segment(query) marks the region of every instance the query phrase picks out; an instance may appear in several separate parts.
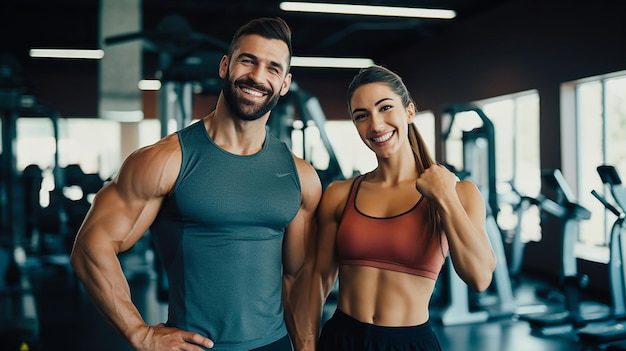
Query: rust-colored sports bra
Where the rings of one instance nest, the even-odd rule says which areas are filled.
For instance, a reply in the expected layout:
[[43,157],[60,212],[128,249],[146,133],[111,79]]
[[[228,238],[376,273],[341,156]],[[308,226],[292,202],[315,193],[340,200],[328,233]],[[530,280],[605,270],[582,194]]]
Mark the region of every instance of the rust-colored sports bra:
[[364,176],[362,175],[356,178],[351,187],[349,196],[339,224],[336,241],[338,253],[338,261],[340,265],[360,265],[401,272],[436,280],[444,263],[448,250],[447,236],[442,232],[440,238],[429,240],[426,199],[423,197],[407,212],[391,217],[378,218],[363,214],[357,209],[355,200]]

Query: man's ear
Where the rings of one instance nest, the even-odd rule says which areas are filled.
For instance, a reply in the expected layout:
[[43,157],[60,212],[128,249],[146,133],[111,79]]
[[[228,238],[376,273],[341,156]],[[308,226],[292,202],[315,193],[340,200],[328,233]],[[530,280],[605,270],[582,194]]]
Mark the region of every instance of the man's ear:
[[282,84],[281,90],[280,92],[280,96],[284,96],[289,90],[292,78],[292,74],[290,73],[288,73],[285,78]]
[[229,58],[227,55],[223,55],[220,62],[219,67],[218,73],[220,78],[223,79],[227,78],[226,77],[227,71],[228,73]]

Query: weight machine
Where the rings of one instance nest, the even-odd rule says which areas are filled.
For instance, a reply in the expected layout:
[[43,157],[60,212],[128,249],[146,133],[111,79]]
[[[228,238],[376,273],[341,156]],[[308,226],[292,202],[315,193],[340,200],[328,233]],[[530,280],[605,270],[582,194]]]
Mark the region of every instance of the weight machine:
[[[0,300],[7,308],[0,311],[0,345],[17,348],[33,349],[39,345],[39,323],[35,303],[28,276],[23,273],[22,268],[26,261],[26,252],[24,248],[25,227],[23,222],[15,219],[24,218],[24,192],[18,182],[20,178],[17,169],[15,145],[17,137],[17,118],[22,115],[46,117],[52,119],[56,142],[55,147],[58,151],[58,123],[59,114],[56,110],[25,93],[17,60],[11,56],[0,56],[0,106],[2,149],[0,156],[0,270],[3,274],[0,283]],[[53,171],[56,179],[62,180],[58,165],[58,153],[55,152],[55,167]]]
[[[344,178],[341,168],[329,138],[324,128],[327,119],[317,98],[299,88],[296,82],[292,82],[291,88],[287,94],[281,98],[277,106],[273,109],[268,122],[268,128],[271,133],[282,139],[291,147],[293,147],[293,141],[292,134],[294,130],[301,130],[303,137],[301,146],[303,159],[313,164],[312,154],[309,151],[309,144],[306,137],[306,130],[314,126],[318,129],[320,141],[324,150],[328,155],[328,165],[323,170],[321,167],[314,165],[319,176],[324,189],[333,181]],[[294,127],[293,121],[300,119],[302,122],[300,127]]]
[[482,322],[495,317],[511,316],[517,313],[518,309],[517,303],[513,295],[504,246],[501,232],[497,224],[496,219],[499,209],[496,187],[495,158],[495,136],[493,123],[480,108],[467,104],[454,104],[443,109],[442,113],[450,117],[442,135],[442,140],[444,144],[450,140],[454,123],[458,121],[457,114],[464,112],[473,112],[480,118],[482,125],[469,131],[462,131],[463,166],[460,168],[450,165],[456,172],[460,179],[470,179],[476,184],[484,198],[487,211],[486,222],[486,230],[497,260],[497,264],[493,278],[496,302],[489,305],[485,303],[479,303],[480,309],[474,309],[470,308],[469,291],[467,285],[458,277],[448,256],[446,261],[448,281],[449,303],[440,316],[441,322],[445,325],[452,325]]
[[155,30],[123,34],[107,37],[104,43],[108,45],[115,45],[137,40],[142,40],[149,51],[157,52],[159,67],[155,75],[162,84],[158,94],[158,116],[161,123],[161,138],[170,134],[169,121],[173,119],[176,123],[174,130],[180,129],[190,124],[192,120],[192,104],[194,88],[198,87],[206,94],[219,92],[223,83],[216,73],[222,56],[227,50],[229,45],[214,37],[193,31],[186,19],[176,14],[171,14],[163,18]]

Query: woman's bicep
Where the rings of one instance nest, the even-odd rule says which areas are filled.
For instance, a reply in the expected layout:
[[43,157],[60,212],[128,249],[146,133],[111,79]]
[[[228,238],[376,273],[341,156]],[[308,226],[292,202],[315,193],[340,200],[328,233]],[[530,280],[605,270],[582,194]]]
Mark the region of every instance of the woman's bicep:
[[335,184],[330,185],[323,196],[317,213],[318,229],[318,250],[316,270],[322,277],[324,284],[325,292],[328,293],[334,284],[338,271],[338,266],[337,247],[336,240],[340,217],[340,210],[345,202],[345,196],[342,190]]
[[462,205],[467,215],[478,231],[485,233],[486,211],[486,205],[481,193],[474,183],[467,181],[462,181],[457,184],[457,191]]

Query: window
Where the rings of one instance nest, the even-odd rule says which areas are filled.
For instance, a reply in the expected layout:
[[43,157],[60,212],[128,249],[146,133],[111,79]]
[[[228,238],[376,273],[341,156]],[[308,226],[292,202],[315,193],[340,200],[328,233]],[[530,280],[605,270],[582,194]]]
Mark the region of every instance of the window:
[[[563,168],[574,174],[573,179],[580,203],[592,212],[591,219],[580,223],[578,241],[587,248],[602,246],[607,246],[610,228],[615,219],[614,215],[606,211],[601,203],[590,194],[594,189],[612,201],[609,189],[605,189],[597,172],[596,167],[602,164],[614,165],[623,180],[626,172],[626,71],[613,74],[590,78],[564,84],[561,91],[563,97],[561,123],[562,134]],[[608,251],[600,257],[587,257],[583,255],[593,250],[580,250],[580,255],[589,259],[606,262],[608,258]]]
[[[112,175],[120,165],[120,136],[119,123],[101,119],[85,118],[60,118],[58,122],[58,161],[60,168],[72,164],[78,164],[85,173],[99,173],[103,180]],[[49,192],[53,190],[55,186],[53,171],[55,164],[55,154],[56,148],[54,134],[54,127],[51,119],[45,118],[22,117],[17,119],[16,128],[17,137],[16,144],[16,170],[21,173],[27,165],[33,164],[38,166],[42,171],[44,177],[40,194],[40,203],[45,207],[49,202]]]
[[490,186],[486,168],[489,161],[495,163],[495,189],[499,210],[496,217],[498,224],[504,233],[512,233],[520,226],[520,239],[524,242],[541,240],[541,229],[539,225],[539,209],[532,207],[525,213],[516,213],[515,209],[520,197],[516,193],[531,197],[539,196],[541,185],[539,142],[539,97],[536,91],[528,91],[474,102],[468,106],[478,107],[493,125],[494,133],[494,151],[493,160],[489,160],[488,137],[485,135],[476,137],[484,123],[477,111],[461,108],[450,125],[450,116],[444,115],[444,134],[448,129],[449,135],[445,141],[445,161],[459,170],[472,171],[471,179],[475,181],[487,199],[487,193]]

